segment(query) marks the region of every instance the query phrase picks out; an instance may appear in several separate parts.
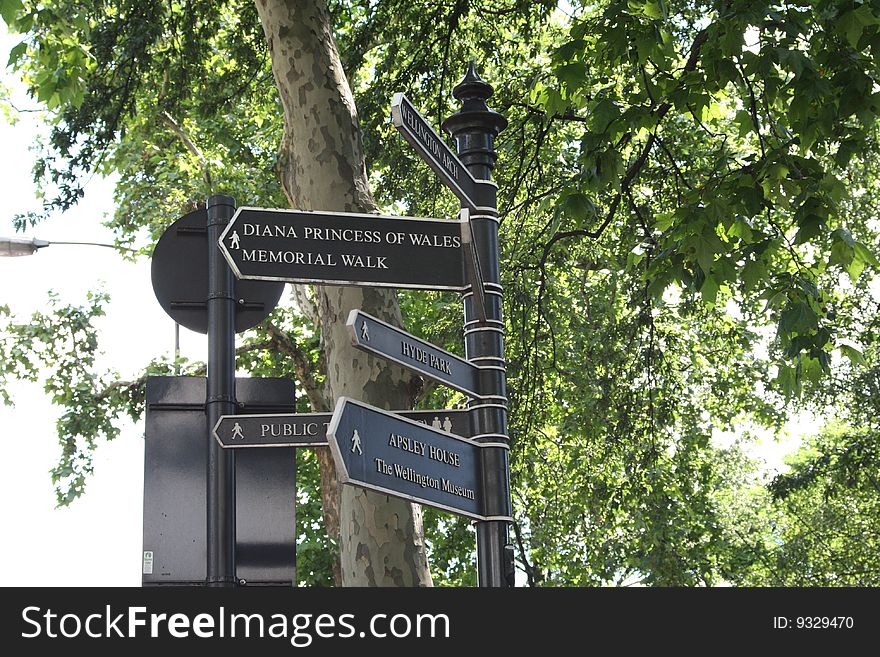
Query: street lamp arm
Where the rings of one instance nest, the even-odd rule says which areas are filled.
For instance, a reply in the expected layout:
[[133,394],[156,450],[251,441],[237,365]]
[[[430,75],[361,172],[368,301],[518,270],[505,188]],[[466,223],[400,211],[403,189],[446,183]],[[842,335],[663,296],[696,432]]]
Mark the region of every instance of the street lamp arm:
[[[89,242],[69,241],[45,241],[45,246],[52,245],[86,245],[110,248],[119,251],[123,251],[131,253],[138,253],[139,250],[113,244]],[[34,240],[38,242],[42,240]]]
[[98,246],[131,253],[137,253],[137,250],[117,245],[104,243],[69,241],[54,241],[42,240],[34,238],[30,239],[0,237],[0,257],[11,257],[26,256],[34,254],[37,250],[54,244],[63,245],[81,245]]
[[49,245],[49,241],[34,239],[10,238],[0,237],[0,257],[14,257],[31,255],[36,252],[38,248],[43,248]]

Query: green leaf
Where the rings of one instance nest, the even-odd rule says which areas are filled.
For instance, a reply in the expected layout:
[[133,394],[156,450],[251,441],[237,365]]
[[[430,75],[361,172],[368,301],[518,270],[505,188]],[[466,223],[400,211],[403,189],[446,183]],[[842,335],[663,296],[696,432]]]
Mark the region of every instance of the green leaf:
[[21,8],[23,3],[22,0],[0,0],[0,14],[6,24],[11,26]]
[[843,241],[844,243],[852,249],[855,245],[855,241],[850,232],[850,231],[845,228],[839,228],[832,231],[832,238]]
[[714,261],[714,252],[709,242],[701,237],[698,237],[695,242],[696,252],[695,251],[696,258],[700,266],[704,273],[708,274]]
[[803,335],[799,335],[792,338],[784,352],[785,358],[797,358],[802,352],[811,348],[813,343],[812,336]]
[[672,213],[663,213],[657,212],[654,217],[654,228],[662,232],[666,230],[673,225],[676,216]]
[[832,244],[831,255],[829,260],[829,264],[834,265],[839,265],[843,267],[848,267],[852,261],[854,256],[854,248],[842,240],[834,240]]
[[802,244],[819,235],[823,232],[823,226],[824,222],[823,218],[817,215],[809,215],[800,220],[800,228],[795,236],[794,242],[797,244]]
[[717,63],[717,72],[719,87],[724,88],[729,82],[735,82],[739,80],[739,72],[734,62],[730,59],[724,58]]
[[854,12],[849,12],[838,18],[837,25],[837,31],[845,37],[847,41],[851,46],[856,47],[861,36],[863,28],[859,21],[854,17]]
[[600,132],[605,132],[616,119],[620,117],[620,109],[615,103],[607,99],[603,99],[593,106],[591,111],[592,125]]
[[690,242],[694,250],[696,259],[704,273],[708,275],[715,260],[715,254],[724,249],[724,245],[714,233],[709,229],[705,229],[703,232],[695,236]]
[[632,270],[636,266],[644,259],[645,255],[642,251],[631,251],[627,256],[627,270]]
[[736,56],[741,55],[744,38],[744,31],[741,26],[731,22],[725,26],[723,22],[719,24],[725,27],[721,28],[724,30],[720,37],[721,52],[728,56]]
[[849,231],[844,228],[839,228],[831,232],[832,240],[832,245],[831,254],[829,260],[829,265],[838,265],[847,268],[853,260],[854,254],[855,241]]
[[659,272],[649,285],[647,291],[649,295],[657,301],[660,301],[666,289],[670,283],[670,276],[668,272]]
[[878,20],[871,9],[871,3],[865,3],[859,7],[842,15],[837,17],[836,26],[837,32],[843,35],[853,48],[858,48],[859,41],[864,33],[866,27],[877,24]]
[[860,242],[854,242],[854,258],[858,258],[863,262],[870,265],[876,269],[880,269],[880,261],[874,253],[864,244]]
[[578,53],[583,51],[586,45],[582,38],[583,34],[575,34],[580,31],[579,26],[572,27],[571,33],[574,38],[572,40],[562,44],[553,52],[552,57],[553,61],[562,62],[567,62],[574,59]]
[[797,50],[783,49],[778,49],[780,65],[781,65],[794,73],[795,77],[799,77],[809,65],[808,60],[802,51]]
[[835,25],[837,32],[845,37],[847,41],[853,48],[857,48],[865,27],[877,24],[877,19],[872,13],[870,4],[863,4],[856,9],[846,13],[838,17]]
[[737,274],[735,265],[733,260],[730,256],[722,255],[717,259],[713,265],[713,275],[719,284],[726,282],[735,282]]
[[785,365],[780,365],[777,373],[776,382],[780,387],[785,396],[790,397],[800,394],[800,387],[796,369]]
[[745,291],[750,291],[756,288],[758,282],[767,277],[767,271],[762,261],[750,261],[746,263],[742,270],[740,277],[743,282]]
[[860,242],[855,242],[853,248],[853,257],[851,261],[847,266],[847,272],[853,282],[857,280],[866,265],[870,265],[875,269],[880,270],[880,261],[872,251],[867,246]]
[[800,371],[801,379],[805,379],[815,384],[820,380],[822,373],[822,369],[821,362],[815,358],[807,357],[802,359],[799,367]]
[[829,353],[823,350],[818,352],[818,361],[820,364],[822,373],[829,374],[830,372],[831,361]]
[[563,212],[568,216],[577,220],[582,220],[594,217],[596,213],[596,208],[592,201],[584,193],[575,192],[567,196],[563,203]]
[[556,69],[556,76],[561,81],[570,89],[574,89],[585,85],[586,81],[587,71],[586,65],[582,62],[577,61],[568,63]]
[[789,335],[793,333],[802,333],[816,328],[818,321],[818,316],[806,301],[801,301],[789,305],[783,312],[780,318],[778,326],[778,330],[781,335]]
[[849,163],[853,155],[859,153],[862,148],[862,142],[854,139],[848,139],[841,142],[834,157],[838,166],[845,168]]
[[855,283],[859,277],[864,268],[865,263],[858,258],[853,257],[852,261],[846,266],[846,270],[852,282]]
[[752,230],[748,223],[741,217],[738,217],[732,226],[728,229],[727,234],[730,236],[738,237],[743,241],[748,243],[752,241]]
[[861,365],[865,363],[864,357],[861,351],[847,344],[841,344],[839,347],[842,354],[846,356],[854,365]]
[[719,285],[712,275],[707,275],[701,288],[700,291],[702,298],[705,303],[714,303],[716,299],[719,289]]
[[748,186],[742,185],[737,191],[738,197],[750,217],[758,214],[763,210],[763,189],[758,185],[752,185]]
[[734,121],[737,125],[739,129],[739,136],[744,137],[752,132],[754,128],[754,125],[751,114],[745,109],[737,111]]
[[7,64],[8,67],[14,67],[24,54],[26,53],[28,45],[26,41],[22,41],[15,46],[10,50],[9,58]]
[[643,5],[642,10],[643,13],[650,18],[655,19],[665,18],[665,9],[660,2],[654,2],[650,0]]

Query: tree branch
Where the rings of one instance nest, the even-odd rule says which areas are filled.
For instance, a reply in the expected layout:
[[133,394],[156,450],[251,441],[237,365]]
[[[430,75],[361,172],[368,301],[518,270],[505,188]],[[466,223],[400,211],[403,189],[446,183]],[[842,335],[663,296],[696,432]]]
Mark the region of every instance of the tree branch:
[[533,587],[542,581],[542,576],[527,559],[525,547],[519,523],[515,522],[512,525],[520,554],[520,558],[527,575],[528,586]]
[[269,320],[264,320],[263,325],[271,339],[271,346],[287,355],[292,359],[297,377],[305,390],[312,408],[316,412],[325,412],[330,409],[323,395],[322,387],[315,378],[312,365],[304,351],[299,347],[294,339],[288,334]]
[[180,140],[184,145],[197,159],[202,167],[203,173],[207,188],[207,196],[211,195],[213,186],[209,163],[207,159],[202,152],[185,131],[166,110],[160,116],[165,123]]
[[[114,381],[93,396],[96,401],[104,401],[118,391],[136,389],[145,385],[147,378],[158,375],[146,372],[135,379]],[[251,343],[238,347],[235,352],[237,356],[254,351],[269,349],[275,345],[274,340],[266,340],[259,342]],[[184,376],[204,376],[207,372],[207,367],[205,363],[199,362],[195,362],[189,370],[185,372]]]
[[295,284],[290,286],[293,296],[293,301],[299,310],[310,322],[315,327],[320,326],[320,317],[317,306],[313,297],[309,295],[310,287],[300,284]]
[[[665,116],[672,107],[672,103],[666,101],[657,106],[653,113],[657,116],[657,124],[654,131],[648,138],[638,157],[629,167],[621,180],[620,188],[611,203],[605,218],[597,230],[574,230],[556,234],[545,246],[541,261],[541,267],[545,264],[551,247],[560,240],[578,236],[582,236],[597,239],[612,221],[624,194],[628,192],[630,187],[646,162],[657,140],[656,132]],[[708,29],[703,29],[696,36],[691,45],[688,59],[683,69],[684,74],[693,71],[698,63],[701,48],[708,38]]]

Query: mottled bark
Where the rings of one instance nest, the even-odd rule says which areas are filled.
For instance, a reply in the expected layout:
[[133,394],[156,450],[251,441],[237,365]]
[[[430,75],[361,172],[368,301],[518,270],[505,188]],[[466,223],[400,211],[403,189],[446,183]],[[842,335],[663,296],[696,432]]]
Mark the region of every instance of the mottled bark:
[[[280,149],[279,176],[292,207],[299,209],[371,212],[376,208],[369,192],[354,101],[339,58],[324,0],[256,0],[257,7],[269,47],[285,119],[283,142]],[[337,515],[325,497],[325,517],[330,532],[338,516],[342,583],[346,586],[430,586],[420,508],[404,501],[349,486],[338,488],[332,462],[322,453],[319,458],[325,490],[336,489]],[[420,383],[398,367],[352,349],[344,324],[350,309],[357,308],[401,326],[400,309],[393,289],[317,287],[314,300],[327,370],[325,398],[333,400],[346,395],[386,409],[409,407]]]

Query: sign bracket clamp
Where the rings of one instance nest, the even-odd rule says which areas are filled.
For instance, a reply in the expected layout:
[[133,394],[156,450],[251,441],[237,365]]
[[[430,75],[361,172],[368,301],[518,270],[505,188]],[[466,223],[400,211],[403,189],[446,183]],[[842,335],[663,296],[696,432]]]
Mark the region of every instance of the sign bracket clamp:
[[479,260],[479,256],[470,220],[470,213],[468,208],[462,208],[459,215],[461,222],[463,246],[468,250],[464,255],[466,279],[471,286],[473,304],[478,319],[483,322],[487,322],[487,316],[485,302],[484,280]]

